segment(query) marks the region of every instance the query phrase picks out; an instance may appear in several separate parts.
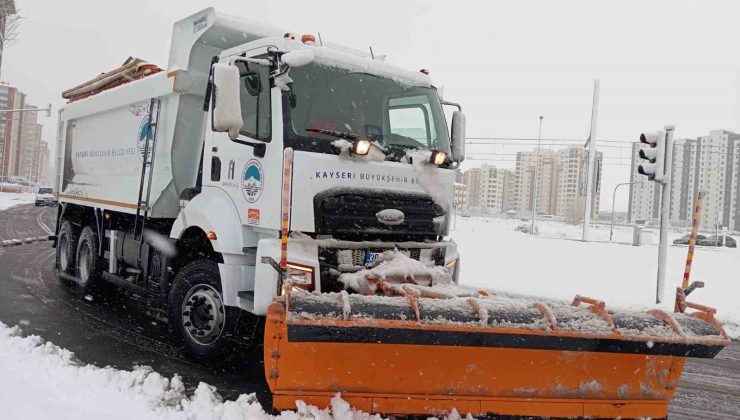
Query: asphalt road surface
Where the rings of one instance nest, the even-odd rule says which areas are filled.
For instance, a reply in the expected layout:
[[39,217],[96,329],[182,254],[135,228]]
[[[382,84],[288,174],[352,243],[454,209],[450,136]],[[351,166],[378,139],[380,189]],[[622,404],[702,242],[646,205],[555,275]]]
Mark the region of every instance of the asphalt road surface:
[[[129,369],[136,365],[149,365],[164,376],[181,375],[189,391],[193,391],[200,381],[216,386],[223,398],[232,399],[243,393],[256,393],[262,404],[269,404],[270,395],[265,381],[260,349],[245,350],[242,354],[217,366],[203,366],[192,362],[183,354],[183,347],[167,326],[130,307],[138,304],[127,299],[90,302],[72,295],[60,285],[53,268],[53,252],[48,241],[0,249],[0,320],[9,326],[20,325],[26,334],[34,334],[74,352],[82,361],[100,366],[111,366],[121,369]],[[690,359],[685,368],[679,388],[670,407],[670,419],[740,419],[740,343],[734,342],[714,359]],[[24,238],[48,234],[54,226],[54,209],[27,205],[0,212],[0,240]]]

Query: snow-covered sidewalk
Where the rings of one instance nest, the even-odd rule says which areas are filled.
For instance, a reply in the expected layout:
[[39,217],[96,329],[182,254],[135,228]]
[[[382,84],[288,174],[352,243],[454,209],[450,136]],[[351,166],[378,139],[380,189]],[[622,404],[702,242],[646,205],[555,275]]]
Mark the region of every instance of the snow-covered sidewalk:
[[[330,420],[381,420],[381,416],[368,414],[353,409],[338,395],[332,399],[332,409],[320,410],[297,401],[297,411],[285,411],[277,415],[266,414],[253,395],[242,395],[234,401],[223,401],[214,387],[201,382],[193,395],[188,397],[180,377],[166,378],[146,366],[135,367],[131,372],[108,367],[102,368],[86,364],[76,359],[73,353],[35,336],[23,337],[19,327],[8,327],[0,321],[0,403],[2,418],[33,420],[39,419],[70,420],[100,419],[117,420],[269,420],[297,420],[301,419]],[[456,414],[449,420],[460,419]]]
[[0,211],[8,209],[19,205],[28,204],[34,203],[35,197],[35,193],[20,193],[0,192]]
[[85,364],[76,359],[73,353],[35,336],[22,337],[19,327],[10,328],[0,322],[0,405],[5,419],[53,419],[57,420],[102,419],[140,420],[221,419],[280,419],[284,420],[305,419],[377,419],[381,418],[352,410],[340,397],[334,397],[333,411],[321,410],[299,403],[297,412],[286,411],[276,416],[266,414],[253,395],[242,395],[235,401],[223,401],[214,388],[202,382],[191,397],[186,396],[183,383],[177,375],[170,379],[162,376],[148,367],[136,367],[129,372],[108,367],[101,368]]

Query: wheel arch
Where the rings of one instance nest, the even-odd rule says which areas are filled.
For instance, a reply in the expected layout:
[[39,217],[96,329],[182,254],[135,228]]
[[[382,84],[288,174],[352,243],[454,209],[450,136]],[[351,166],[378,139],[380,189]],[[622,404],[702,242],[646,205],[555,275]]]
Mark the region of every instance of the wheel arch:
[[191,200],[185,208],[181,210],[171,229],[170,237],[178,241],[194,232],[202,232],[207,237],[208,233],[212,232],[216,235],[216,239],[207,239],[215,253],[223,254],[242,254],[242,229],[241,220],[234,204],[230,197],[220,189],[214,188],[208,188]]

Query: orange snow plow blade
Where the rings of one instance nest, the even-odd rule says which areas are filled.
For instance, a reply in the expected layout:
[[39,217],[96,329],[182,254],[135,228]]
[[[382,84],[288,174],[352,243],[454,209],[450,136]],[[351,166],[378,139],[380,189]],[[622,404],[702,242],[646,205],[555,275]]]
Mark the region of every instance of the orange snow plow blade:
[[687,356],[712,358],[730,341],[720,325],[711,318],[652,311],[645,313],[619,313],[605,310],[603,302],[577,297],[573,304],[493,297],[438,299],[415,297],[391,297],[338,294],[292,293],[277,299],[269,309],[265,332],[265,369],[275,409],[295,409],[297,399],[324,408],[337,392],[357,410],[394,415],[445,415],[455,408],[462,414],[547,417],[636,418],[640,417],[665,418]]

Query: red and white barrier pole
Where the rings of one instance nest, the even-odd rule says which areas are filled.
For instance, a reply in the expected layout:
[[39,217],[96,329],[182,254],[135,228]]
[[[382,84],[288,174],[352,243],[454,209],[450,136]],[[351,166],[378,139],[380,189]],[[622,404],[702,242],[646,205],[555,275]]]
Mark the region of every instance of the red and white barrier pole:
[[699,191],[697,195],[695,209],[693,217],[692,228],[686,262],[682,285],[683,290],[689,288],[689,282],[691,269],[698,231],[700,218],[700,214],[703,198],[702,191]]

